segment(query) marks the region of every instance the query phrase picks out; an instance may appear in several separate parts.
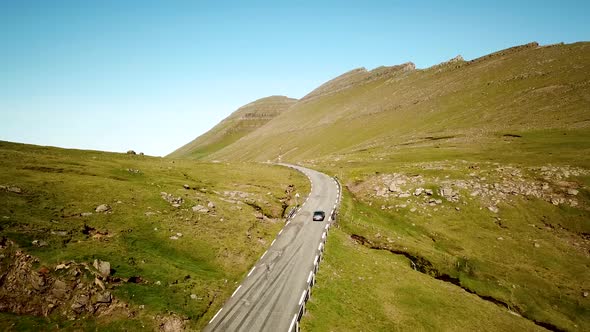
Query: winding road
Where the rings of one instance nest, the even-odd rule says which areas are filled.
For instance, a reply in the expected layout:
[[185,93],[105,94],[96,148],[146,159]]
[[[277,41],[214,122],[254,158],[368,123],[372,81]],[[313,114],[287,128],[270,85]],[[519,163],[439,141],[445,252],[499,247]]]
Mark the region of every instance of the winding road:
[[[340,194],[339,187],[335,180],[325,174],[299,166],[284,164],[280,164],[298,170],[308,176],[311,183],[311,192],[295,216],[288,221],[267,250],[249,272],[246,277],[223,306],[209,322],[204,331],[269,331],[288,332],[298,330],[298,322],[304,311],[305,302],[310,295],[311,287],[315,281],[315,274],[317,270],[330,224],[330,217],[338,202]],[[327,213],[324,222],[313,221],[312,216],[315,210],[322,210]]]

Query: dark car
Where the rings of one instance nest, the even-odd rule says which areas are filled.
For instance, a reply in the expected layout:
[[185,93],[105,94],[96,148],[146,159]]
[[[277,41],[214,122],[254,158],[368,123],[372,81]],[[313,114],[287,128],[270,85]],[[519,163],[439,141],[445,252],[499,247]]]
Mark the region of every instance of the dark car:
[[313,215],[313,220],[316,221],[323,221],[325,218],[325,212],[323,211],[315,211]]

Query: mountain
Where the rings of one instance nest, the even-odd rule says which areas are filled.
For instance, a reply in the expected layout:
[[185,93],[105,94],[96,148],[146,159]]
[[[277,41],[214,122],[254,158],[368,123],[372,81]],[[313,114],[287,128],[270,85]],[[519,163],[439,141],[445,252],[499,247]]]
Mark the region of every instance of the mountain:
[[[237,135],[225,140],[209,149],[200,148],[198,157],[223,160],[274,160],[281,154],[284,160],[305,160],[329,155],[333,158],[360,150],[371,149],[376,152],[386,152],[404,144],[427,141],[431,138],[449,137],[459,142],[482,141],[498,133],[517,132],[534,129],[563,128],[587,128],[590,124],[587,108],[590,89],[587,72],[590,61],[590,43],[581,42],[573,44],[559,44],[544,46],[532,43],[503,50],[469,61],[463,60],[460,56],[430,68],[418,69],[411,63],[388,67],[380,67],[370,71],[363,68],[352,70],[322,85],[297,102],[289,100],[289,112],[283,112],[255,130],[242,131]],[[214,136],[236,116],[232,115],[197,141]],[[189,148],[185,146],[170,156],[180,156]]]
[[470,61],[459,56],[430,68],[418,69],[411,63],[368,70],[360,67],[324,83],[265,124],[223,148],[202,157],[207,160],[238,161],[281,161],[300,163],[337,177],[342,186],[342,199],[334,228],[330,231],[320,272],[301,324],[303,330],[366,330],[370,331],[415,330],[492,331],[502,330],[553,331],[590,330],[590,282],[587,277],[590,271],[590,103],[590,42],[541,46],[534,42],[502,50]]
[[298,100],[282,96],[272,96],[270,97],[262,98],[241,107],[213,128],[204,134],[173,152],[168,156],[177,158],[186,157],[194,159],[198,159],[222,149],[231,144],[237,141],[244,136],[257,129],[288,109]]

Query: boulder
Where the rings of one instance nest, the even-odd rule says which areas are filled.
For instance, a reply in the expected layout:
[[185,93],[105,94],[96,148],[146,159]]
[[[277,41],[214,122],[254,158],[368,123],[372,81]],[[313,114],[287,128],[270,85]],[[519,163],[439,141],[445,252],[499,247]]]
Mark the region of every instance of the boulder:
[[491,212],[496,213],[500,212],[499,211],[499,209],[495,206],[488,206],[488,208]]
[[213,202],[209,201],[207,205],[208,208],[213,209],[215,208],[215,204]]
[[9,186],[7,189],[7,191],[14,193],[18,193],[18,194],[22,193],[22,189],[18,187],[14,186]]
[[102,292],[97,294],[96,299],[96,303],[111,303],[112,301],[112,296],[110,292],[108,291],[104,291]]
[[110,275],[110,269],[111,271],[110,263],[108,262],[95,259],[93,265],[99,272],[103,277],[106,277]]
[[128,150],[126,153],[129,155],[136,155],[136,152],[133,150]]
[[414,192],[414,196],[420,196],[424,190],[423,188],[417,188]]
[[102,205],[97,206],[95,210],[95,212],[100,213],[105,213],[111,211],[111,207],[109,205],[105,204],[100,204]]
[[441,196],[443,196],[447,198],[449,198],[453,196],[453,192],[452,188],[448,187],[445,187],[441,188]]
[[203,213],[208,213],[209,211],[209,209],[201,205],[196,205],[192,207],[192,211],[194,212]]
[[392,182],[389,186],[389,191],[396,193],[401,192],[401,190],[398,185],[397,182]]
[[190,188],[191,187],[187,184],[184,184],[183,187],[184,189],[189,190]]
[[575,189],[570,188],[567,190],[567,194],[570,195],[574,196],[578,195],[579,191]]
[[185,328],[183,320],[181,318],[173,316],[170,316],[165,318],[159,328],[160,331],[165,332],[178,332],[185,331]]

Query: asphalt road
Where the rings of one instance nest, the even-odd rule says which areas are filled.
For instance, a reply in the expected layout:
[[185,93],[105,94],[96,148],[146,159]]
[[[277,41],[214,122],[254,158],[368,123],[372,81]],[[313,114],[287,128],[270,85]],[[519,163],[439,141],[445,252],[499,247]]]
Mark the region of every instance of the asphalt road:
[[[203,331],[261,331],[286,332],[296,329],[299,313],[309,295],[310,285],[315,281],[315,275],[329,226],[331,213],[335,209],[339,196],[338,186],[332,178],[322,173],[298,166],[282,164],[299,170],[309,177],[311,184],[311,193],[297,214],[285,225],[269,248],[249,272],[247,276],[237,288],[231,297],[210,321]],[[313,211],[324,210],[327,216],[323,222],[312,221]]]

